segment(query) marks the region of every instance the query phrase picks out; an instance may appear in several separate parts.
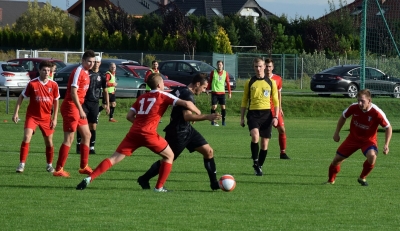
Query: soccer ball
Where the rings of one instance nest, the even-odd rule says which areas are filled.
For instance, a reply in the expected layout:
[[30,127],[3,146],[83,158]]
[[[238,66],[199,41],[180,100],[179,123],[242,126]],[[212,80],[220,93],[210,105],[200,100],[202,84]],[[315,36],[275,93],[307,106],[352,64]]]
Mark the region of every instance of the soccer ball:
[[236,185],[236,182],[233,176],[228,174],[224,175],[219,179],[219,186],[221,189],[222,190],[226,192],[230,192],[233,191]]

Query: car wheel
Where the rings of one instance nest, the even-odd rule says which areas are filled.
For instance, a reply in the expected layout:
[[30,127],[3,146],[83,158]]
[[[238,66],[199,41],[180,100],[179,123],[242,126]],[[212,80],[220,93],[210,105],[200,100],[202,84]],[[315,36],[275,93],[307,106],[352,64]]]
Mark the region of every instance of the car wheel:
[[138,88],[141,90],[138,90],[137,94],[137,98],[141,95],[145,93],[146,86],[144,85],[142,85]]
[[400,98],[400,85],[395,85],[393,90],[393,94],[391,96],[394,98]]
[[350,84],[347,89],[347,91],[348,93],[343,96],[350,98],[355,98],[357,95],[358,89],[356,85],[354,84]]

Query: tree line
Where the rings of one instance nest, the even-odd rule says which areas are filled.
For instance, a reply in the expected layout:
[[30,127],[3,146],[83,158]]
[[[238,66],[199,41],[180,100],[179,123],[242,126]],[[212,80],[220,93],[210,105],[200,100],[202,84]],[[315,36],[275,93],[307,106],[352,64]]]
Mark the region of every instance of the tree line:
[[[354,28],[354,21],[348,12],[344,11],[340,13],[340,17],[334,17],[316,20],[310,17],[304,18],[300,17],[289,21],[285,15],[268,19],[261,18],[255,23],[252,18],[241,17],[237,15],[230,15],[223,17],[215,17],[210,19],[193,15],[187,16],[172,3],[172,8],[168,9],[160,4],[159,13],[144,15],[140,18],[133,17],[127,13],[119,6],[115,7],[111,6],[100,7],[96,9],[91,7],[85,19],[85,49],[104,50],[182,52],[190,54],[194,52],[213,52],[229,54],[237,52],[242,50],[230,46],[256,46],[257,50],[252,51],[272,54],[287,53],[294,54],[324,52],[329,57],[336,57],[345,56],[349,58],[359,58],[360,32]],[[41,8],[36,1],[28,3],[28,9],[13,25],[0,28],[0,46],[16,49],[41,49],[78,50],[81,46],[81,22],[68,17],[67,13],[59,8],[54,8],[48,3]]]

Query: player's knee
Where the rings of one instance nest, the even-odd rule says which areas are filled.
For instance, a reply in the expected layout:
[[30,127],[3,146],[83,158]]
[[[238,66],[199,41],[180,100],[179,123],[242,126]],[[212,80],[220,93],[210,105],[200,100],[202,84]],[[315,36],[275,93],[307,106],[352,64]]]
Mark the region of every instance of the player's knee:
[[206,159],[210,159],[213,158],[213,153],[214,151],[210,146],[206,151],[202,153],[204,158]]

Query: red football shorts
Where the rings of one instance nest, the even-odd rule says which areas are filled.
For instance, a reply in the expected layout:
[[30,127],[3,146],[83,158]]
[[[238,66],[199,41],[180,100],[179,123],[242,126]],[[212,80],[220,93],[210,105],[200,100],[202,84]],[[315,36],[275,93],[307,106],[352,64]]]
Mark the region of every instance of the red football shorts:
[[116,152],[120,153],[124,155],[129,156],[138,148],[143,146],[148,148],[155,153],[161,153],[168,145],[167,141],[156,133],[152,134],[145,134],[147,135],[137,133],[133,133],[129,132],[120,144],[116,150]]
[[368,150],[373,149],[378,153],[377,145],[375,142],[369,141],[362,142],[358,141],[356,141],[348,137],[347,137],[343,143],[341,144],[337,150],[337,154],[346,158],[350,156],[358,150],[361,149],[362,153],[365,155]]
[[63,118],[63,131],[66,132],[76,132],[78,126],[81,126],[89,124],[88,123],[87,119],[81,119],[80,116],[79,111],[76,107],[74,103],[70,102],[72,103],[62,103],[60,110]]
[[29,117],[28,119],[27,117],[24,126],[24,128],[31,128],[34,132],[36,128],[38,125],[40,129],[43,135],[43,136],[47,137],[53,134],[55,130],[50,127],[51,121],[51,119],[50,118],[46,120],[37,120],[32,117]]

